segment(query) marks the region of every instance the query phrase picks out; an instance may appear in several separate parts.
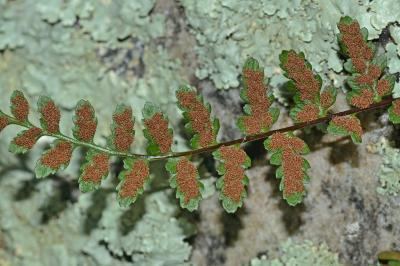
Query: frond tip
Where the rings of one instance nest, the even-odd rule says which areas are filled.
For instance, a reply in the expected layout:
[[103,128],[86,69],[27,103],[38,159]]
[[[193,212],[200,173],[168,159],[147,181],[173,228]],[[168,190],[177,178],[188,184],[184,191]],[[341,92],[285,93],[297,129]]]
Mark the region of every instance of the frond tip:
[[234,212],[243,205],[243,200],[247,195],[245,187],[249,184],[248,178],[245,174],[245,170],[251,166],[251,160],[240,146],[222,146],[217,151],[213,152],[213,156],[218,162],[217,172],[221,176],[218,180],[216,185],[218,190],[220,190],[220,195],[219,197],[225,210],[230,213]]
[[283,191],[283,197],[288,203],[290,205],[294,206],[301,202],[306,193],[304,183],[309,182],[309,177],[306,172],[310,167],[310,166],[307,160],[301,157],[301,155],[309,153],[309,149],[307,145],[304,141],[290,133],[275,133],[266,140],[265,140],[264,145],[267,150],[272,153],[270,160],[271,164],[279,166],[276,172],[276,177],[281,179],[280,186],[280,190]]

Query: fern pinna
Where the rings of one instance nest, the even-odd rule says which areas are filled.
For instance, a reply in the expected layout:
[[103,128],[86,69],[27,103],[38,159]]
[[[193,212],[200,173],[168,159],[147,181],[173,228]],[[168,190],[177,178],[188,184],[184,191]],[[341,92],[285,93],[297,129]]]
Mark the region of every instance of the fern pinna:
[[341,112],[332,114],[329,110],[336,100],[337,89],[332,86],[323,86],[321,77],[313,72],[312,66],[306,59],[304,53],[292,50],[283,52],[279,56],[282,70],[289,80],[288,87],[293,93],[293,105],[289,113],[295,125],[275,130],[270,129],[279,117],[279,109],[272,106],[274,99],[268,88],[263,69],[255,58],[248,58],[244,65],[242,75],[243,86],[240,95],[245,104],[243,110],[244,114],[237,119],[237,126],[245,137],[222,143],[218,142],[219,121],[211,116],[211,108],[192,86],[183,86],[176,91],[178,107],[182,110],[186,123],[185,127],[192,136],[190,143],[192,150],[181,152],[172,151],[173,131],[169,125],[168,118],[158,107],[151,103],[146,103],[142,111],[143,117],[144,135],[148,141],[146,154],[131,153],[130,149],[135,140],[134,122],[131,107],[122,104],[117,106],[112,117],[111,132],[105,148],[93,142],[98,122],[94,110],[89,101],[82,100],[77,103],[73,120],[72,138],[60,132],[61,112],[49,97],[40,97],[38,101],[38,111],[40,115],[40,127],[31,123],[28,118],[30,108],[27,100],[21,91],[15,91],[11,97],[11,116],[0,111],[0,131],[9,125],[14,124],[26,128],[10,142],[9,151],[18,154],[25,153],[33,147],[40,137],[49,136],[55,139],[50,149],[44,152],[37,162],[35,172],[37,177],[44,177],[63,169],[68,166],[73,152],[77,147],[85,147],[87,151],[79,178],[79,187],[84,192],[92,191],[99,188],[102,182],[109,174],[109,162],[112,156],[123,159],[124,168],[118,176],[117,197],[121,206],[129,206],[144,192],[145,186],[150,180],[149,162],[156,160],[165,160],[165,166],[170,175],[169,185],[175,190],[181,206],[191,211],[197,209],[204,194],[204,186],[191,156],[205,152],[212,152],[217,164],[217,171],[220,176],[216,183],[224,209],[228,212],[234,212],[243,205],[249,180],[245,170],[251,166],[251,162],[242,145],[251,141],[264,139],[264,147],[270,154],[270,163],[277,166],[276,177],[280,179],[280,188],[286,201],[291,205],[299,204],[306,194],[305,185],[310,178],[307,171],[311,166],[303,156],[310,151],[306,143],[295,135],[295,130],[318,124],[320,130],[337,135],[350,137],[356,144],[362,141],[362,126],[356,115],[361,112],[379,108],[389,107],[389,118],[393,123],[400,124],[400,100],[390,97],[395,81],[395,77],[386,73],[386,58],[384,54],[380,55],[374,45],[367,41],[367,30],[360,27],[357,21],[349,17],[343,17],[338,24],[340,51],[347,60],[344,64],[345,69],[350,75],[346,82],[350,90],[347,94],[348,103],[355,108]]

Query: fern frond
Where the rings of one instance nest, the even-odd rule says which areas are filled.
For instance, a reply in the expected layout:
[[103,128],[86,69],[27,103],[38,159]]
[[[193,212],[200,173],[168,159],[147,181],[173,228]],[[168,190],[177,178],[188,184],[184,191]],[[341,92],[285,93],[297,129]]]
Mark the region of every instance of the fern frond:
[[264,140],[264,146],[270,153],[270,163],[277,166],[276,177],[281,179],[280,186],[284,198],[291,206],[301,202],[306,193],[305,184],[309,179],[307,172],[311,165],[301,156],[310,152],[307,144],[292,133],[296,130],[329,122],[327,132],[342,136],[350,136],[355,143],[361,142],[362,126],[356,114],[376,109],[389,107],[389,119],[396,124],[400,123],[400,99],[389,98],[395,83],[395,76],[386,74],[386,57],[377,55],[374,45],[367,41],[367,31],[360,28],[358,22],[346,16],[339,21],[339,39],[341,50],[348,59],[344,66],[352,76],[346,80],[351,89],[347,96],[350,104],[357,107],[352,109],[336,113],[329,113],[329,109],[335,103],[337,90],[331,86],[322,88],[322,78],[314,73],[311,65],[305,58],[305,54],[292,51],[283,51],[280,55],[281,66],[289,80],[289,88],[294,90],[294,104],[289,113],[296,124],[275,130],[269,130],[279,115],[279,109],[272,107],[274,98],[268,90],[268,82],[264,75],[264,70],[255,58],[247,58],[243,68],[243,88],[240,93],[242,99],[245,103],[244,114],[237,120],[237,125],[245,136],[222,143],[218,143],[219,120],[211,116],[211,104],[205,103],[194,87],[184,86],[175,91],[179,106],[186,121],[185,128],[193,135],[190,141],[193,150],[173,152],[171,148],[173,141],[173,131],[166,116],[160,108],[150,103],[146,103],[142,111],[144,128],[143,133],[148,141],[147,154],[131,153],[130,149],[135,139],[135,120],[131,107],[121,104],[116,107],[112,117],[111,133],[105,147],[96,144],[94,139],[98,123],[94,109],[88,101],[82,100],[77,103],[73,120],[72,138],[60,132],[61,113],[53,100],[45,96],[40,97],[37,104],[40,117],[40,127],[29,122],[29,104],[22,91],[15,91],[11,97],[11,116],[0,111],[0,131],[10,125],[17,125],[24,128],[10,143],[9,150],[14,153],[24,153],[31,149],[41,136],[49,136],[55,139],[50,148],[42,154],[35,167],[36,177],[45,177],[67,167],[75,148],[83,147],[86,152],[79,179],[79,186],[82,192],[97,190],[110,171],[109,162],[112,157],[123,160],[124,170],[118,174],[117,197],[120,205],[126,207],[136,201],[150,181],[149,162],[157,160],[168,160],[165,166],[170,175],[170,187],[174,188],[181,207],[192,211],[197,209],[204,194],[204,187],[195,164],[188,158],[201,153],[212,152],[217,164],[217,171],[220,176],[216,183],[222,205],[227,212],[235,212],[243,203],[249,181],[245,173],[251,162],[241,145],[256,140]]

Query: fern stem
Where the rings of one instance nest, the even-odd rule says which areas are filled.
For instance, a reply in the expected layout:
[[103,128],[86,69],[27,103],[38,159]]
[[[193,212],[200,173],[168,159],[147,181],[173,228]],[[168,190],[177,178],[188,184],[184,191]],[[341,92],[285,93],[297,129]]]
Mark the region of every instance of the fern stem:
[[[147,155],[134,154],[130,153],[119,152],[99,145],[92,143],[82,141],[72,138],[61,133],[51,133],[47,131],[43,130],[42,136],[47,136],[66,141],[71,143],[77,146],[85,147],[89,149],[93,149],[110,155],[113,156],[124,157],[122,158],[129,157],[147,157]],[[28,129],[30,128],[37,127],[28,121],[24,122],[19,121],[16,119],[12,117],[5,114],[7,117],[11,125],[12,124],[17,125]]]
[[[112,156],[117,156],[123,158],[129,157],[134,158],[144,158],[153,161],[192,155],[211,152],[223,146],[229,146],[237,144],[241,144],[265,139],[275,133],[281,133],[288,132],[323,123],[330,121],[334,117],[351,115],[388,107],[393,101],[400,98],[395,98],[389,97],[378,103],[373,104],[366,108],[355,108],[340,112],[328,114],[327,116],[310,121],[274,130],[259,134],[246,136],[241,138],[224,142],[198,149],[181,152],[173,152],[158,156],[152,156],[143,154],[119,152],[93,143],[84,142],[67,136],[61,133],[54,134],[43,130],[43,136],[49,136],[69,142],[75,145],[92,149],[108,154]],[[29,128],[35,127],[31,122],[22,122],[10,116],[6,115],[9,120],[10,124],[18,125],[22,127]]]

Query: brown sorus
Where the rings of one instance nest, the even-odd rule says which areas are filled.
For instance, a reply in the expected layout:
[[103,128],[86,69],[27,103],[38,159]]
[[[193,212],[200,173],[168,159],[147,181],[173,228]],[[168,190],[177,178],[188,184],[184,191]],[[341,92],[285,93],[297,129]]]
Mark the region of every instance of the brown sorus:
[[209,113],[206,107],[197,99],[197,95],[195,91],[178,91],[177,96],[178,100],[182,107],[188,110],[188,114],[190,122],[191,122],[193,131],[199,135],[199,141],[200,147],[205,147],[211,145],[215,140],[215,138]]
[[398,99],[399,100],[395,100],[393,103],[393,111],[396,115],[400,116],[400,100]]
[[132,116],[132,109],[127,107],[122,112],[113,114],[113,119],[115,123],[114,133],[114,137],[113,141],[116,150],[121,151],[129,151],[131,145],[134,140],[134,122]]
[[52,169],[59,169],[61,166],[69,164],[73,149],[73,145],[71,143],[63,141],[60,141],[56,143],[56,144],[52,149],[45,153],[41,159],[41,163],[45,166],[46,166]]
[[332,94],[327,90],[325,91],[323,91],[320,96],[320,101],[321,105],[323,108],[327,108],[331,106],[332,105],[334,100]]
[[223,177],[224,185],[222,190],[223,194],[229,198],[236,203],[240,202],[243,193],[245,189],[243,182],[245,175],[245,170],[243,166],[246,159],[246,153],[242,149],[230,146],[222,146],[219,150],[221,155],[221,159],[222,159],[224,163],[224,167],[226,171]]
[[42,131],[40,128],[34,127],[22,132],[24,133],[16,137],[14,141],[17,146],[20,146],[27,149],[31,149],[33,147],[37,140],[40,135],[41,135]]
[[95,154],[89,164],[87,165],[82,174],[82,180],[86,182],[91,182],[97,184],[101,182],[103,176],[109,175],[108,174],[109,170],[109,157],[107,154],[101,153],[97,153],[99,154]]
[[348,25],[343,23],[339,23],[338,27],[342,35],[342,41],[346,48],[349,56],[352,60],[354,66],[358,73],[363,73],[366,69],[366,61],[371,60],[373,56],[373,52],[371,48],[367,44],[362,36],[358,22],[355,21]]
[[134,197],[136,196],[139,189],[143,187],[149,175],[149,168],[145,161],[143,160],[136,160],[133,164],[132,168],[128,170],[127,170],[123,184],[119,193],[122,198]]
[[347,130],[347,131],[352,132],[359,136],[361,136],[363,132],[362,128],[358,119],[352,116],[337,116],[333,118],[332,121],[335,125],[342,127]]
[[379,96],[383,97],[383,96],[387,95],[390,91],[390,82],[386,79],[383,78],[378,81],[376,89]]
[[168,121],[163,117],[162,113],[155,113],[151,118],[144,121],[145,124],[151,136],[159,147],[161,153],[164,153],[169,152],[171,147],[173,138],[172,134],[170,134],[168,127]]
[[269,112],[269,108],[271,104],[268,98],[267,93],[267,88],[264,84],[264,74],[262,71],[258,71],[247,69],[242,72],[247,89],[246,93],[248,100],[248,104],[250,105],[251,113],[250,115],[244,117],[244,123],[246,130],[246,134],[253,134],[260,133],[263,128],[268,129],[271,125],[273,120],[271,115]]
[[76,113],[76,118],[75,123],[77,131],[76,132],[76,137],[80,140],[88,142],[92,141],[96,131],[97,124],[92,107],[89,103],[85,103],[83,104],[77,108]]
[[303,101],[307,100],[314,101],[318,94],[320,89],[321,84],[314,76],[312,70],[308,68],[304,59],[293,51],[289,51],[286,64],[285,65],[289,77],[294,80],[295,84],[298,89],[300,96]]
[[191,199],[195,199],[200,195],[199,190],[199,185],[197,179],[198,174],[195,165],[191,162],[185,157],[182,157],[177,163],[176,167],[177,171],[176,176],[176,180],[179,190],[183,193],[184,197],[184,201],[187,205]]
[[11,98],[12,110],[12,112],[15,118],[19,121],[25,121],[28,119],[29,109],[29,104],[27,100],[23,95],[22,93],[18,93],[15,95],[16,96]]
[[310,104],[307,105],[305,105],[301,111],[297,113],[297,118],[299,122],[304,122],[311,121],[319,118],[319,109],[316,105]]
[[53,101],[49,100],[51,101],[47,101],[41,109],[40,111],[42,116],[42,118],[45,122],[46,124],[46,131],[50,133],[58,133],[59,131],[59,127],[60,117],[61,119],[60,111],[56,106]]
[[291,149],[297,152],[302,152],[306,145],[303,140],[300,139],[296,137],[291,137],[287,136],[283,133],[277,132],[279,133],[275,133],[271,136],[270,147],[270,148],[274,150],[283,149],[283,150],[287,149]]
[[270,148],[275,149],[282,149],[282,166],[284,178],[283,182],[284,186],[284,195],[289,196],[295,193],[300,193],[304,191],[304,186],[303,182],[304,174],[303,168],[304,160],[301,156],[297,154],[303,151],[306,145],[300,138],[286,136],[284,133],[276,133],[271,136]]
[[369,67],[367,72],[362,74],[356,78],[357,83],[358,83],[361,85],[365,85],[372,86],[374,83],[380,76],[382,72],[380,68],[377,66],[373,65],[369,66]]
[[9,123],[9,122],[8,118],[4,116],[1,113],[0,116],[0,133]]
[[283,183],[284,181],[284,189],[285,187],[284,194],[285,196],[289,196],[296,193],[300,193],[304,191],[303,176],[304,176],[303,169],[303,164],[304,162],[302,157],[296,154],[290,149],[287,149],[282,152],[282,163],[284,178]]
[[370,106],[373,103],[374,99],[374,94],[371,90],[367,89],[363,89],[360,95],[353,96],[350,101],[352,105],[357,107],[360,108],[366,108]]

